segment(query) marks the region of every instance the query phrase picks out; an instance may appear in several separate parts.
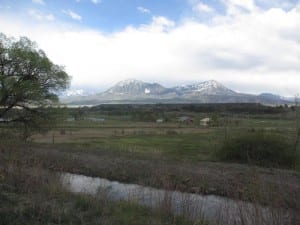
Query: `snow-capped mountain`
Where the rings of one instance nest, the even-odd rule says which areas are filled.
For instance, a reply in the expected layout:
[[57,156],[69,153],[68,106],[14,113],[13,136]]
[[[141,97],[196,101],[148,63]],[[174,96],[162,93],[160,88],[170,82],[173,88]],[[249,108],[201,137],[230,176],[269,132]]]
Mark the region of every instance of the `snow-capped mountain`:
[[106,91],[101,93],[90,95],[85,95],[85,92],[80,90],[74,91],[70,91],[67,96],[73,96],[71,97],[62,99],[67,103],[78,104],[87,104],[118,103],[260,103],[274,105],[289,103],[288,101],[280,96],[269,94],[254,95],[248,94],[238,93],[226,87],[222,84],[216,81],[212,80],[198,83],[167,88],[157,83],[149,83],[133,79],[130,79],[121,81]]
[[157,83],[148,83],[133,79],[125,80],[118,83],[100,95],[104,96],[125,97],[135,97],[133,98],[140,97],[138,98],[145,97],[158,97],[162,98],[179,97],[186,97],[204,95],[233,95],[238,94],[233,91],[227,88],[220,83],[216,81],[212,80],[194,84],[188,85],[184,85],[171,88],[166,88],[161,85]]
[[103,93],[99,94],[102,96],[107,96],[116,97],[114,98],[120,97],[124,98],[125,97],[132,97],[130,98],[153,96],[164,94],[166,92],[167,88],[165,88],[159,84],[157,83],[148,83],[141,81],[133,79],[129,79],[117,83],[117,84],[109,89]]
[[189,85],[178,86],[174,88],[178,93],[182,95],[187,94],[191,94],[198,95],[202,94],[203,95],[236,95],[237,93],[227,88],[220,83],[214,80],[211,80],[203,82]]

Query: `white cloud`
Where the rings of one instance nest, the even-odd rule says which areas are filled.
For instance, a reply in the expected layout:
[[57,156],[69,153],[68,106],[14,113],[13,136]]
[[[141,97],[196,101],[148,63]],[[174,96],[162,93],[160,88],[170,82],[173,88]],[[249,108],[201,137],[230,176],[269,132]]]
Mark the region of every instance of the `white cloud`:
[[32,0],[33,3],[43,5],[45,4],[44,0]]
[[152,19],[152,23],[148,25],[140,27],[147,31],[160,31],[162,32],[170,30],[171,28],[175,26],[175,22],[165,17],[161,16],[154,16]]
[[146,14],[150,14],[152,12],[150,10],[141,6],[140,6],[136,8],[138,9],[137,10],[142,13]]
[[201,2],[198,2],[193,6],[193,10],[197,12],[201,12],[199,13],[203,12],[207,13],[211,13],[215,11],[212,7],[208,6],[208,5]]
[[227,9],[227,13],[231,15],[241,14],[244,13],[245,10],[249,12],[251,12],[258,9],[254,1],[255,0],[222,0],[222,1],[225,5]]
[[101,0],[92,0],[90,1],[94,4],[98,4],[101,3]]
[[54,21],[55,19],[54,15],[50,13],[48,14],[44,13],[38,10],[32,9],[30,10],[28,10],[28,14],[32,17],[38,20],[43,21],[43,20],[46,21]]
[[55,63],[65,65],[67,72],[73,77],[72,86],[92,86],[98,89],[106,88],[118,81],[130,77],[150,81],[160,82],[167,86],[211,79],[217,80],[238,91],[255,93],[270,92],[292,96],[300,91],[300,32],[300,11],[296,8],[287,11],[277,8],[265,10],[256,10],[254,5],[253,11],[241,12],[235,15],[215,16],[212,22],[207,24],[188,19],[179,24],[164,17],[153,17],[151,23],[135,27],[128,27],[121,31],[108,34],[82,27],[74,27],[52,24],[29,24],[13,17],[0,15],[0,23],[1,31],[10,35],[24,35],[36,41],[39,45]]
[[62,10],[62,12],[70,17],[74,20],[81,21],[82,19],[82,17],[80,15],[69,9],[67,10]]

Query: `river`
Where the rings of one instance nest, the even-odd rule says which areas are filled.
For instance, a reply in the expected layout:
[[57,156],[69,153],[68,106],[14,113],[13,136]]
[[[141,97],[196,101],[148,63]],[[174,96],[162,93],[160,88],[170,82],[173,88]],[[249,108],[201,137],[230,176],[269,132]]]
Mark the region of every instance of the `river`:
[[282,209],[274,209],[243,201],[234,200],[229,198],[212,195],[203,195],[164,190],[133,184],[127,184],[100,178],[94,178],[76,174],[64,173],[61,177],[63,186],[73,193],[85,193],[93,195],[99,194],[103,192],[113,201],[123,200],[134,201],[139,204],[152,208],[158,208],[160,207],[171,212],[175,215],[185,216],[187,218],[193,221],[200,221],[202,220],[210,222],[211,224],[224,225],[229,225],[233,224],[240,225],[278,225],[291,224],[289,213]]

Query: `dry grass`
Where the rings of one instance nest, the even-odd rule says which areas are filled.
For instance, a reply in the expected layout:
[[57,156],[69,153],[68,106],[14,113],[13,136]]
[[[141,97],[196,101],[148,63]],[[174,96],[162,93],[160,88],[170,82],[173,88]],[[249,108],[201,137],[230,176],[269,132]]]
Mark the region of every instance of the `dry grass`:
[[[128,203],[120,203],[116,205],[109,202],[105,192],[101,192],[99,199],[90,196],[74,195],[68,193],[61,188],[58,178],[46,169],[58,171],[66,171],[104,177],[106,176],[118,180],[131,181],[146,185],[151,185],[174,190],[201,192],[206,189],[217,193],[216,187],[221,187],[226,195],[238,199],[246,199],[256,204],[253,209],[242,203],[237,205],[238,213],[231,214],[225,204],[216,217],[216,221],[209,224],[223,225],[227,223],[223,221],[232,221],[226,224],[256,225],[283,224],[293,225],[299,223],[299,175],[295,172],[290,172],[282,170],[264,169],[255,167],[251,168],[239,165],[229,165],[218,163],[208,163],[191,165],[187,164],[173,164],[169,162],[162,165],[155,161],[121,158],[117,159],[105,154],[99,155],[66,153],[60,150],[25,148],[18,146],[14,146],[15,149],[1,148],[0,154],[1,166],[0,165],[1,193],[0,200],[6,207],[0,207],[1,218],[5,219],[7,225],[9,221],[25,224],[43,224],[47,223],[56,224],[62,223],[67,224],[98,224],[100,214],[104,224],[116,224],[118,220],[120,224],[139,224],[133,221],[138,221],[143,224],[181,224],[197,214],[198,224],[203,224],[201,212],[201,206],[193,207],[191,198],[187,197],[181,200],[180,212],[182,217],[178,218],[172,213],[175,205],[171,196],[168,192],[163,196],[157,209],[153,211],[139,207],[134,199]],[[268,217],[261,213],[261,207],[258,203],[267,205],[271,210]],[[282,216],[287,209],[290,215],[286,218]],[[145,223],[147,219],[151,223]]]
[[0,153],[1,164],[0,171],[0,225],[27,224],[32,224],[36,225],[41,224],[88,224],[92,225],[100,224],[111,225],[109,224],[132,225],[144,224],[147,225],[179,225],[181,224],[188,225],[192,223],[182,218],[153,210],[139,205],[130,201],[123,201],[111,202],[109,199],[110,194],[105,190],[100,189],[96,196],[68,193],[61,185],[60,176],[41,168],[39,162],[34,160],[34,155],[30,154],[29,159],[23,157],[23,152],[12,148],[8,149],[1,146]]
[[[50,169],[56,171],[61,171],[111,179],[129,183],[133,183],[171,190],[177,190],[187,192],[228,196],[235,199],[240,199],[252,201],[258,201],[263,204],[276,204],[281,207],[299,209],[300,187],[299,174],[296,172],[285,170],[251,167],[245,165],[207,162],[195,163],[181,163],[153,158],[147,158],[139,157],[136,153],[127,154],[105,151],[89,152],[86,148],[83,152],[81,147],[72,149],[67,146],[57,146],[53,150],[53,146],[47,147],[43,145],[43,147],[32,147],[31,151],[34,152],[34,158],[29,159],[25,152],[22,157],[31,162],[39,162],[43,168]],[[281,195],[280,202],[276,195]]]
[[[168,127],[167,128],[156,126],[150,127],[143,127],[129,128],[125,127],[115,128],[107,128],[103,127],[93,128],[69,128],[65,129],[63,128],[56,130],[50,131],[45,134],[37,134],[31,137],[33,141],[39,143],[53,143],[53,134],[54,136],[55,143],[77,143],[85,141],[88,139],[98,138],[121,137],[127,136],[146,135],[165,135],[171,130],[179,134],[197,134],[197,133],[201,134],[211,132],[211,130],[202,128],[188,127],[189,128],[182,127],[184,128]],[[61,131],[66,131],[63,135]]]

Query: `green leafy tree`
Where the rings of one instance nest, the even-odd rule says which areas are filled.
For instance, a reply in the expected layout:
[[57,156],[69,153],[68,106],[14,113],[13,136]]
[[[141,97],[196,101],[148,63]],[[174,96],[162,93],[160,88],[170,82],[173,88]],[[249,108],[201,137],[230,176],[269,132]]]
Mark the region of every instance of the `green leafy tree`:
[[17,127],[24,127],[25,133],[35,129],[41,130],[47,124],[51,124],[57,118],[58,107],[58,92],[65,90],[68,86],[70,79],[64,68],[51,62],[44,52],[38,48],[36,44],[24,36],[17,40],[10,38],[0,33],[0,122],[12,124]]

